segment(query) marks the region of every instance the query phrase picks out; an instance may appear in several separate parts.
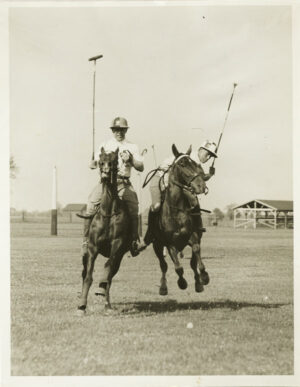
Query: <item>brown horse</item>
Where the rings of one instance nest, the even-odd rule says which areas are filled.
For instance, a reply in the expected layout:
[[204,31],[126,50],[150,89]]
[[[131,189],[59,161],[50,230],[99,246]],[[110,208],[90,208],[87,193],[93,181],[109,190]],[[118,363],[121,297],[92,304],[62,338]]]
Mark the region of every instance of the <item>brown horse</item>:
[[131,230],[129,217],[125,203],[119,198],[117,181],[118,161],[118,148],[115,152],[105,153],[102,147],[100,155],[99,164],[102,186],[101,204],[91,223],[89,234],[88,247],[88,255],[83,257],[82,286],[82,291],[78,308],[78,313],[83,314],[86,309],[88,293],[93,280],[92,273],[93,275],[94,264],[98,254],[102,255],[108,259],[104,266],[104,271],[100,280],[99,289],[96,294],[101,295],[105,297],[105,309],[111,309],[110,299],[109,295],[112,279],[119,269],[121,261],[125,253],[130,250],[131,238]]
[[209,284],[209,277],[201,258],[201,252],[200,245],[203,231],[201,215],[191,213],[189,204],[185,194],[186,191],[196,194],[206,193],[207,188],[204,179],[204,172],[201,166],[190,158],[191,146],[186,154],[179,153],[175,145],[173,145],[172,149],[175,159],[169,170],[169,179],[161,209],[159,213],[154,215],[149,212],[149,221],[154,222],[153,233],[154,231],[153,248],[159,260],[162,273],[159,295],[164,295],[168,294],[166,274],[168,268],[163,251],[165,245],[175,266],[175,270],[179,278],[177,282],[180,289],[187,289],[187,283],[184,277],[184,271],[177,255],[189,244],[192,249],[192,257],[190,263],[191,268],[194,272],[195,284],[195,292],[201,292],[204,290],[203,285]]

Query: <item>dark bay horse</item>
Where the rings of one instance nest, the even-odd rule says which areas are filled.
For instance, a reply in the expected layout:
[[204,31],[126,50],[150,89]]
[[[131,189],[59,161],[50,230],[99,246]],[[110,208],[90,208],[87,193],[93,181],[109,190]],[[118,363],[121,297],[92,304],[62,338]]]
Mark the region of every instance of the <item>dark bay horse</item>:
[[119,269],[121,261],[125,253],[130,250],[131,238],[131,227],[126,205],[119,197],[117,181],[118,161],[118,148],[115,152],[105,153],[102,147],[100,155],[99,164],[102,186],[101,204],[91,223],[88,244],[88,255],[83,258],[82,285],[82,291],[78,308],[78,313],[83,314],[86,309],[88,294],[91,285],[93,281],[93,274],[94,264],[98,254],[102,255],[108,259],[104,266],[104,271],[101,278],[97,294],[101,295],[105,297],[105,309],[111,309],[110,298],[110,288],[112,279]]
[[179,278],[177,282],[180,289],[187,289],[187,283],[184,277],[184,270],[177,255],[189,244],[192,249],[192,257],[190,263],[191,268],[194,272],[195,284],[195,292],[201,292],[204,290],[203,285],[209,284],[209,277],[201,258],[201,252],[200,245],[203,231],[201,215],[191,213],[189,204],[186,198],[185,191],[197,194],[205,193],[207,189],[204,179],[204,172],[201,166],[190,158],[191,146],[186,154],[179,153],[174,143],[172,149],[175,159],[169,170],[168,186],[165,192],[165,197],[159,213],[155,215],[153,220],[155,224],[153,228],[154,232],[153,248],[159,260],[162,273],[161,284],[159,291],[160,296],[168,293],[166,274],[168,268],[163,251],[165,245],[175,266],[175,270]]

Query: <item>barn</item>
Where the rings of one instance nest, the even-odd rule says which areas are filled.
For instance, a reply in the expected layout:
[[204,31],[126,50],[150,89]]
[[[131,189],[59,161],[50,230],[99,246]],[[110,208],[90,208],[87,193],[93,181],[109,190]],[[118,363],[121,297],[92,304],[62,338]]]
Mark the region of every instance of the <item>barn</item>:
[[78,221],[78,217],[76,217],[76,213],[84,214],[86,210],[87,205],[86,204],[78,203],[70,203],[63,208],[63,212],[69,213],[69,218],[71,223],[74,219],[77,219]]
[[273,229],[282,228],[293,228],[293,201],[279,200],[271,200],[255,199],[237,206],[233,208],[234,216],[234,227],[237,228],[241,227],[246,228],[268,227]]

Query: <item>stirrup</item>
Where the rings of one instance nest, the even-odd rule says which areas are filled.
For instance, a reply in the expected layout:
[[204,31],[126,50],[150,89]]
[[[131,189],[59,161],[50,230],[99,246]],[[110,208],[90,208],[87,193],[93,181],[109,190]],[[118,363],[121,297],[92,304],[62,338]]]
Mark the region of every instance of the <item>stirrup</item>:
[[131,243],[131,245],[130,252],[132,256],[133,257],[134,257],[138,255],[139,255],[139,242],[135,240]]

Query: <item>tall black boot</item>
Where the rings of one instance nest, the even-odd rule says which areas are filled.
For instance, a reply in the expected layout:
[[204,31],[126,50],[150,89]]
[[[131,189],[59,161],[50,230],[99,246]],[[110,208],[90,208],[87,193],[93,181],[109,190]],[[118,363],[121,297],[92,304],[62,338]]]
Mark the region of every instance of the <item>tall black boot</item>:
[[139,234],[138,230],[139,226],[139,219],[138,214],[137,216],[133,216],[131,219],[132,235],[132,242],[130,251],[132,256],[134,257],[138,255],[141,250],[143,250],[143,249],[140,242]]
[[154,239],[154,235],[155,223],[156,212],[151,211],[151,209],[149,210],[148,219],[148,227],[144,238],[144,242],[147,246],[148,245],[152,243]]

